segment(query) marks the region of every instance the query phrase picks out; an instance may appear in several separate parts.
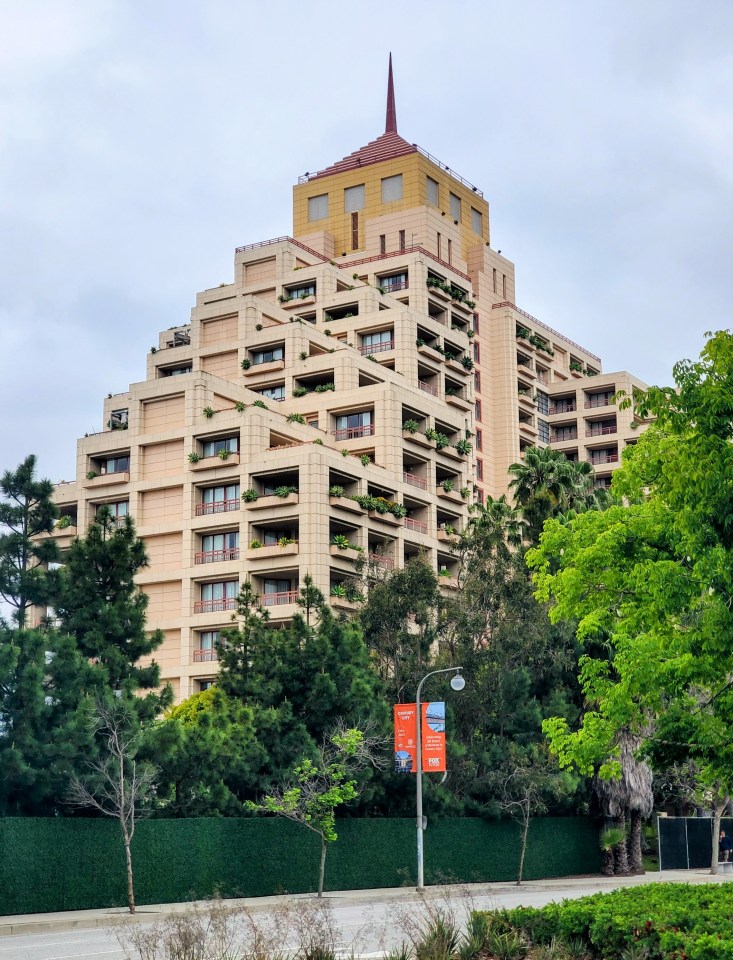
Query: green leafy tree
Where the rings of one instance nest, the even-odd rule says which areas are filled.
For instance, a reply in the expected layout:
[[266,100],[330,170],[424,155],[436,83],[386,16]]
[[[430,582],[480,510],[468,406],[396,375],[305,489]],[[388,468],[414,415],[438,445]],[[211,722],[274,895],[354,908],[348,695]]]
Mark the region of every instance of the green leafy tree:
[[0,628],[0,816],[52,816],[64,811],[68,777],[92,751],[93,741],[86,724],[85,700],[87,692],[101,689],[102,678],[98,671],[78,653],[73,639],[54,630],[28,630]]
[[384,744],[368,736],[361,730],[354,728],[341,728],[327,737],[314,759],[304,758],[294,767],[290,781],[284,786],[266,796],[258,803],[248,804],[250,810],[277,815],[300,824],[315,833],[321,840],[317,896],[322,898],[328,845],[337,840],[336,823],[336,810],[358,796],[358,781],[352,778],[355,770],[366,765],[384,763]]
[[147,565],[144,543],[136,537],[133,521],[128,516],[122,526],[117,525],[104,511],[102,516],[91,525],[85,538],[77,538],[72,541],[63,567],[56,573],[51,597],[62,629],[73,637],[81,654],[100,667],[104,674],[107,687],[116,694],[131,697],[141,691],[151,691],[145,696],[135,696],[135,705],[141,717],[153,717],[172,701],[172,692],[168,686],[157,692],[160,681],[160,671],[155,661],[141,667],[140,661],[154,652],[164,640],[161,630],[148,634],[145,625],[145,614],[149,598],[135,585],[135,575]]
[[14,608],[13,619],[20,628],[27,626],[29,608],[34,604],[44,605],[46,601],[46,583],[45,572],[48,564],[58,559],[57,545],[48,535],[52,531],[58,512],[52,501],[53,485],[49,480],[38,480],[35,475],[36,457],[30,454],[15,471],[5,471],[0,480],[0,490],[4,499],[0,504],[0,596]]
[[[693,761],[713,796],[716,838],[720,814],[733,788],[733,745],[729,736],[733,723],[733,442],[733,336],[726,331],[711,335],[698,362],[682,361],[674,369],[676,388],[654,388],[635,400],[637,415],[656,419],[624,457],[624,465],[614,478],[614,490],[626,501],[603,512],[586,513],[566,522],[547,522],[539,548],[529,554],[540,599],[553,601],[553,618],[578,617],[578,638],[587,643],[603,639],[609,650],[607,658],[584,656],[580,664],[580,678],[589,706],[578,729],[572,729],[563,717],[546,721],[546,732],[562,763],[588,772],[600,763],[600,776],[620,776],[618,732],[626,728],[658,754],[678,762]],[[717,844],[712,844],[712,870],[717,870]]]

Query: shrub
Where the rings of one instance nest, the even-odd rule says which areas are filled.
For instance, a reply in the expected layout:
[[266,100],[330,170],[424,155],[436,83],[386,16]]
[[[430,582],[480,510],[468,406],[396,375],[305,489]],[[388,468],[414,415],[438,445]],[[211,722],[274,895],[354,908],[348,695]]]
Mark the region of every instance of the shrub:
[[335,391],[335,384],[331,382],[331,383],[320,384],[315,387],[315,392],[320,393],[332,391]]
[[333,485],[328,489],[329,496],[336,497],[343,497],[345,493],[345,487],[338,485]]
[[249,546],[250,549],[258,549],[262,547],[262,543],[259,539],[255,538],[250,541]]
[[188,461],[191,463],[197,463],[200,459],[200,455],[196,452],[192,452],[188,454]]
[[446,479],[442,481],[441,486],[444,492],[449,493],[453,491],[454,487],[454,481],[450,479]]
[[241,361],[241,367],[244,371],[245,370],[249,369],[251,365],[251,360],[247,358],[246,358]]
[[241,495],[241,499],[245,502],[254,502],[259,498],[259,494],[256,490],[252,488],[247,488]]
[[416,433],[419,428],[419,422],[413,419],[408,419],[403,422],[402,427],[403,431],[408,432],[412,434]]
[[286,418],[286,422],[291,423],[305,424],[305,418],[302,414],[296,413],[290,413]]
[[303,386],[298,386],[293,389],[292,394],[295,397],[300,397],[305,396],[308,392],[307,388]]
[[203,416],[207,419],[211,419],[214,415],[215,411],[211,407],[207,406],[202,410]]
[[255,402],[254,400],[253,406],[258,408],[267,410],[268,408],[264,401],[260,400],[256,400]]
[[359,458],[362,465],[365,466],[370,465],[372,461],[368,454],[362,454]]
[[335,546],[342,550],[348,549],[352,546],[347,536],[342,534],[337,534],[333,536],[331,543]]
[[282,485],[275,488],[274,495],[280,498],[285,498],[291,494],[298,492],[298,487],[291,485]]
[[218,457],[223,461],[227,460],[231,454],[231,450],[224,448],[218,451]]
[[235,401],[235,409],[236,411],[241,413],[242,412],[246,409],[246,405],[245,403],[241,401],[237,401],[236,403]]

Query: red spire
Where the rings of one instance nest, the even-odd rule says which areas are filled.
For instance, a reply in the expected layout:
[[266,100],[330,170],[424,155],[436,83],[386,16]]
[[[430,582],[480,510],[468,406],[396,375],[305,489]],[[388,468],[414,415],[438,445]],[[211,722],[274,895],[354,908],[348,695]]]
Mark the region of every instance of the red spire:
[[385,133],[393,132],[397,134],[397,125],[393,78],[392,63],[392,57],[390,51],[389,60],[388,85],[387,99],[386,120]]

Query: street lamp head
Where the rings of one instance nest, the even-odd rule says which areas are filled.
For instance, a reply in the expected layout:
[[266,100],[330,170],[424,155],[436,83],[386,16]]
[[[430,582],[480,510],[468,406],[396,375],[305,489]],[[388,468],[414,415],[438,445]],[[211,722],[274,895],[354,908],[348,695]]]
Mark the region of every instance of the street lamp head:
[[460,674],[456,674],[451,680],[450,682],[452,689],[456,691],[460,691],[464,689],[465,685],[465,678]]

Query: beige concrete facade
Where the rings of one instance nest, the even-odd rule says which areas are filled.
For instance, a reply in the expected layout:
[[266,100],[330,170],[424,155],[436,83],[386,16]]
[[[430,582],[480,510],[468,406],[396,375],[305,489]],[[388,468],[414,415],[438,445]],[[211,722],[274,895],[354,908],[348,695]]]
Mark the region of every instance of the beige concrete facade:
[[[514,265],[489,246],[489,207],[480,192],[437,161],[402,141],[404,154],[366,162],[303,177],[294,190],[294,237],[252,244],[236,250],[233,282],[198,293],[189,323],[161,333],[147,363],[146,380],[104,401],[104,432],[78,440],[77,479],[57,487],[57,502],[70,524],[54,532],[62,547],[83,531],[105,504],[119,517],[131,514],[151,560],[138,582],[149,596],[148,627],[163,630],[167,639],[155,657],[179,699],[198,691],[216,676],[215,633],[230,625],[239,586],[250,579],[275,625],[292,617],[306,573],[342,612],[357,608],[342,594],[360,557],[368,557],[375,575],[420,554],[430,560],[445,591],[456,589],[457,563],[451,551],[454,534],[465,527],[471,502],[507,490],[507,470],[530,444],[551,444],[569,455],[592,460],[604,485],[625,443],[634,442],[629,413],[617,410],[612,394],[644,386],[627,373],[603,375],[599,358],[516,308]],[[384,498],[402,516],[363,508],[353,496]]]

